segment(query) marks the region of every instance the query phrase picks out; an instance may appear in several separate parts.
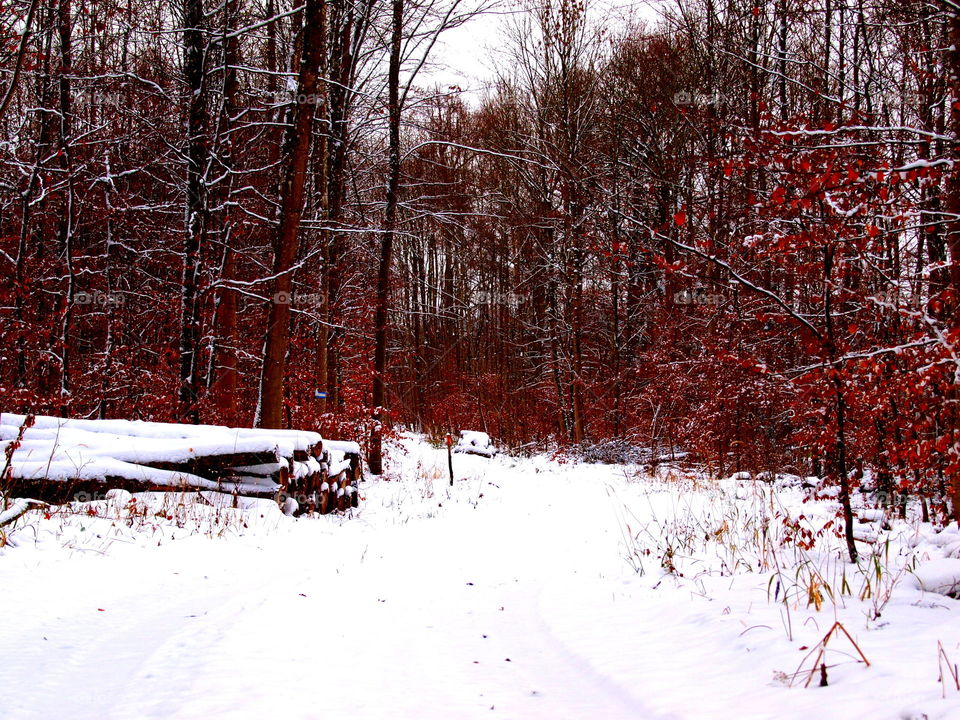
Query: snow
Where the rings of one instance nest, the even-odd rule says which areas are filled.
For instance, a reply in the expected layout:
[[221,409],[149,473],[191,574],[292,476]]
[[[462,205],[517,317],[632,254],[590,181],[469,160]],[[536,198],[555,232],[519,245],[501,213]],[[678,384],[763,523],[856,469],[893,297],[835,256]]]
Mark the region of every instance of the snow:
[[[280,462],[257,465],[241,466],[235,466],[234,469],[239,474],[250,476],[269,477],[275,473],[279,473],[282,466],[289,466],[286,459],[281,459]],[[308,463],[314,458],[308,458]]]
[[45,479],[53,481],[82,480],[101,480],[105,478],[117,478],[177,486],[181,485],[205,489],[216,489],[219,483],[185,472],[150,468],[110,458],[89,454],[81,448],[72,446],[37,460],[25,460],[21,458],[35,456],[34,448],[26,447],[14,453],[13,472],[15,477],[26,479]]
[[104,496],[106,500],[111,501],[115,507],[122,507],[128,505],[133,499],[133,495],[128,491],[124,489],[119,489],[115,488],[107,491]]
[[[27,430],[25,439],[70,441],[77,445],[86,445],[92,448],[108,448],[112,456],[132,462],[162,461],[178,462],[203,454],[275,451],[285,457],[292,456],[295,450],[304,450],[323,440],[318,433],[292,430],[229,428],[223,426],[197,425],[119,420],[89,420],[67,419],[45,416],[36,416],[32,427]],[[0,440],[11,440],[25,420],[23,415],[1,413],[0,418]],[[116,454],[127,451],[130,457],[122,457]]]
[[862,521],[871,521],[875,522],[884,520],[885,516],[885,510],[873,508],[864,508],[859,510],[857,514],[859,519]]
[[333,452],[337,452],[343,454],[348,454],[361,455],[361,449],[358,443],[350,441],[332,440],[325,438],[324,437],[323,444],[324,449]]
[[947,170],[952,170],[955,162],[951,159],[943,158],[935,160],[922,159],[922,158],[905,164],[893,169],[891,172],[895,172],[906,173],[915,170],[934,168],[938,166],[945,166]]
[[960,599],[960,559],[942,558],[940,559],[927,561],[913,571],[915,587],[920,590]]
[[[838,508],[834,500],[808,500],[804,489],[755,481],[744,475],[719,482],[665,463],[652,479],[633,466],[562,463],[542,456],[526,459],[455,456],[455,487],[447,485],[446,451],[409,436],[390,451],[384,476],[359,488],[365,502],[345,515],[285,517],[275,503],[220,495],[138,494],[72,506],[59,512],[32,511],[20,519],[0,553],[3,617],[0,644],[8,650],[0,670],[4,718],[340,718],[679,719],[960,718],[960,693],[938,682],[938,640],[952,664],[960,660],[960,601],[921,587],[921,577],[949,577],[956,565],[944,562],[958,531],[893,519],[874,544],[861,544],[863,573],[842,559],[842,541],[830,532]],[[803,688],[804,662],[838,620],[870,661],[867,667],[841,632],[826,646],[829,686]],[[814,548],[804,550],[784,539],[792,527],[823,533]]]
[[342,472],[350,471],[351,462],[348,458],[342,460],[338,460],[331,462],[328,473],[329,477],[336,477]]
[[464,430],[460,432],[459,440],[459,444],[464,445],[470,445],[478,447],[486,447],[491,444],[491,440],[488,434],[484,432]]
[[[249,467],[256,472],[245,481],[228,485],[230,489],[260,491],[280,487],[269,480],[269,472],[263,473],[265,480],[256,479],[263,470],[279,466],[280,461],[321,441],[319,433],[284,430],[234,429],[220,426],[190,425],[117,420],[79,420],[37,416],[33,426],[24,431],[23,440],[11,459],[13,476],[24,479],[45,479],[57,481],[119,478],[147,483],[178,485],[210,490],[228,488],[225,484],[184,471],[145,467],[150,464],[183,463],[205,456],[245,453],[260,453],[277,457],[277,463]],[[17,438],[25,416],[3,413],[0,417],[0,442],[8,442]],[[315,461],[303,470],[319,469]]]
[[488,433],[477,431],[461,430],[457,443],[454,448],[454,452],[461,453],[468,453],[488,457],[493,457],[497,452]]
[[6,509],[0,510],[0,528],[6,525],[11,524],[30,510],[38,506],[45,506],[45,504],[40,502],[25,498],[18,498],[11,501]]

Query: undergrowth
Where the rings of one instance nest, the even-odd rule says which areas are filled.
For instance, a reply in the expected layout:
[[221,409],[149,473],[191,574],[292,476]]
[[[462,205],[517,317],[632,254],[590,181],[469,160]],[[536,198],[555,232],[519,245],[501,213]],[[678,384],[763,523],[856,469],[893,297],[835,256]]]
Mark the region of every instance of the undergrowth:
[[[793,639],[792,612],[800,608],[819,610],[845,607],[850,598],[860,602],[869,623],[880,618],[897,584],[918,565],[915,553],[900,543],[892,544],[889,532],[878,533],[874,541],[861,543],[861,559],[854,565],[846,561],[839,506],[831,502],[797,502],[803,491],[796,488],[779,489],[775,483],[740,479],[717,480],[702,473],[691,473],[672,466],[661,466],[653,476],[627,478],[643,488],[643,508],[634,511],[608,488],[620,521],[624,559],[640,575],[655,572],[696,583],[704,577],[730,577],[747,573],[767,574],[767,600],[782,605],[785,631]],[[784,501],[784,493],[793,493],[791,505],[805,512],[791,511]],[[897,527],[903,533],[917,529],[901,521]]]
[[83,502],[75,502],[33,510],[8,527],[0,545],[4,544],[15,547],[21,538],[37,541],[43,538],[52,539],[62,546],[84,551],[105,552],[113,543],[158,542],[193,535],[220,538],[243,535],[252,524],[274,526],[280,522],[279,512],[272,501],[246,501],[245,507],[233,507],[234,497],[212,493],[202,494],[195,492],[167,493],[144,493],[134,496],[126,491],[109,491],[106,499]]

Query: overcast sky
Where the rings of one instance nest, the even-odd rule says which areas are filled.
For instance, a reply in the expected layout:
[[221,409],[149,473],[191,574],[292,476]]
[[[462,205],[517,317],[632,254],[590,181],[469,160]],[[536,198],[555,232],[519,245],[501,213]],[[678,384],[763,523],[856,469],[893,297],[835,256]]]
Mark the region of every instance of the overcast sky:
[[[516,21],[515,15],[523,12],[524,3],[520,0],[505,0],[498,11],[474,17],[462,26],[444,34],[434,51],[433,59],[437,62],[421,80],[423,84],[434,83],[444,86],[456,85],[469,93],[469,101],[476,102],[490,79],[494,77],[498,60],[497,50],[502,48],[506,42],[508,26]],[[587,0],[592,17],[615,30],[617,26],[624,27],[631,17],[651,20],[657,16],[657,8],[669,0]]]

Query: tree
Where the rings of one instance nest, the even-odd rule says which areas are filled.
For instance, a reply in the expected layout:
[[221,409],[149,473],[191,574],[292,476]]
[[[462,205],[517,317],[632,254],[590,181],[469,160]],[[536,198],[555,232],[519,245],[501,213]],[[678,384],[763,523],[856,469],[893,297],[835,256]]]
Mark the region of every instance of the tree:
[[210,165],[206,89],[206,19],[202,0],[184,0],[184,46],[183,71],[188,98],[185,231],[181,304],[180,384],[181,417],[199,424],[198,390],[201,386],[200,374],[200,290],[201,260],[204,247],[209,211],[208,207],[207,173]]
[[[400,135],[403,113],[415,81],[442,32],[463,23],[471,14],[457,14],[462,0],[428,0],[420,4],[406,5],[404,0],[393,0],[392,5],[387,81],[388,149],[388,165],[384,211],[384,224],[380,237],[374,320],[374,361],[372,386],[373,426],[370,436],[368,461],[372,474],[382,473],[382,442],[386,397],[387,349],[389,331],[390,283],[394,241],[397,229],[402,158],[401,154]],[[407,68],[405,77],[400,78],[405,64]]]
[[292,277],[299,248],[299,232],[304,204],[307,169],[313,132],[313,123],[321,91],[319,72],[324,55],[326,35],[326,0],[307,0],[304,9],[304,41],[292,122],[286,140],[286,168],[280,194],[280,220],[275,243],[271,302],[264,348],[259,400],[255,421],[257,427],[278,428],[283,426],[284,381],[289,343]]
[[374,325],[375,339],[374,371],[372,397],[374,426],[370,441],[370,451],[368,460],[371,472],[378,475],[382,473],[382,427],[385,398],[385,385],[389,298],[390,270],[392,262],[401,168],[400,145],[401,102],[400,89],[401,56],[404,22],[404,0],[393,0],[388,80],[388,150],[389,154],[384,223],[382,235],[377,285],[376,308]]

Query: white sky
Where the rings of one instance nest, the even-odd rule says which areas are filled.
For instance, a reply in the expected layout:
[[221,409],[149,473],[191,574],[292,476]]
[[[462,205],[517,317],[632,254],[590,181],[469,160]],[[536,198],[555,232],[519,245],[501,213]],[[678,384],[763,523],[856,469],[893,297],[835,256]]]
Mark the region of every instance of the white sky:
[[[437,84],[442,87],[457,85],[467,92],[469,102],[476,102],[488,82],[496,73],[497,51],[507,41],[505,31],[515,20],[515,15],[524,12],[522,0],[504,0],[499,11],[474,17],[458,28],[446,32],[439,41],[432,56],[437,66],[421,77],[421,84]],[[665,0],[588,0],[589,11],[595,21],[607,26],[616,34],[616,30],[626,26],[630,17],[654,20],[658,13],[657,7],[664,5]]]

